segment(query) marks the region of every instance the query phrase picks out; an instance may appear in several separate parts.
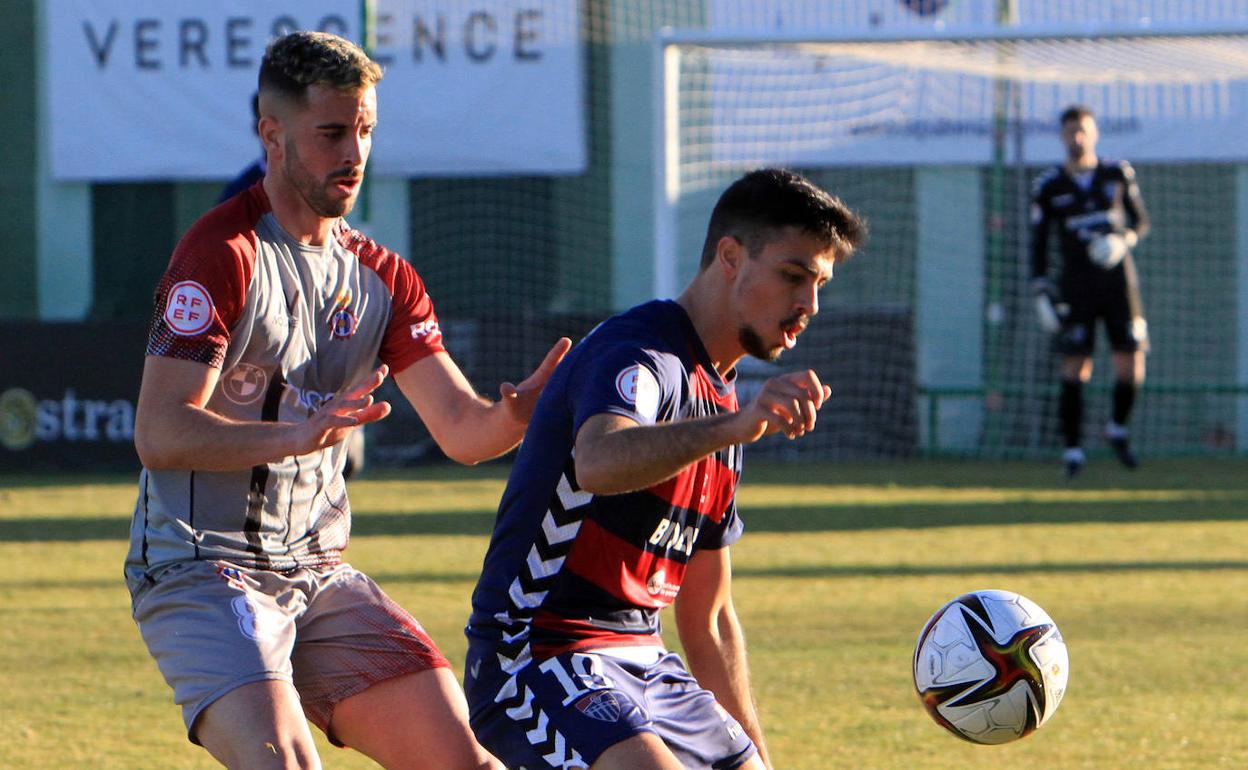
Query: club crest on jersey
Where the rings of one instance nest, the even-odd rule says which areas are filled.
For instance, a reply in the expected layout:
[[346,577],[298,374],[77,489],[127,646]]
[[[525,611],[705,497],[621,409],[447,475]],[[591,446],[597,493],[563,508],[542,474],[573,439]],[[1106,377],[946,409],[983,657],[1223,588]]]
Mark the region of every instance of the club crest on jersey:
[[356,315],[350,306],[352,302],[352,294],[348,289],[339,292],[335,299],[333,312],[330,317],[330,331],[335,339],[345,339],[351,337],[355,332],[358,326],[358,321]]
[[238,363],[221,380],[222,391],[228,400],[241,406],[245,406],[255,402],[263,395],[267,386],[267,376],[263,368],[247,363]]
[[618,721],[623,711],[622,706],[612,691],[603,690],[587,695],[575,703],[576,708],[588,716],[597,720],[610,723]]
[[617,393],[627,403],[634,406],[638,416],[651,423],[656,419],[659,399],[659,387],[652,372],[647,368],[639,364],[633,364],[618,372],[615,382]]
[[211,297],[205,287],[195,281],[187,280],[175,284],[170,290],[163,316],[164,321],[173,332],[181,336],[195,336],[207,330],[211,325],[215,310]]
[[351,337],[354,333],[357,327],[357,320],[353,312],[346,307],[335,312],[332,317],[330,324],[333,337],[339,339],[343,339]]
[[330,315],[329,326],[333,339],[347,339],[355,333],[358,325],[357,318],[350,306],[352,302],[352,293],[348,290],[343,290],[338,293],[334,300],[333,310]]

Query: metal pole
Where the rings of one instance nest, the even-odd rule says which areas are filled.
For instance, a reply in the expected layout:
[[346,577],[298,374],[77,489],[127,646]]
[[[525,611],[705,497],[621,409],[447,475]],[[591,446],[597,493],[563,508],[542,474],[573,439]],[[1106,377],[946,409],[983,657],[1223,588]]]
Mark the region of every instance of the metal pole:
[[[360,0],[361,47],[369,58],[373,58],[376,44],[376,0]],[[370,220],[371,200],[371,168],[366,168],[361,184],[356,209],[360,223],[366,223]]]

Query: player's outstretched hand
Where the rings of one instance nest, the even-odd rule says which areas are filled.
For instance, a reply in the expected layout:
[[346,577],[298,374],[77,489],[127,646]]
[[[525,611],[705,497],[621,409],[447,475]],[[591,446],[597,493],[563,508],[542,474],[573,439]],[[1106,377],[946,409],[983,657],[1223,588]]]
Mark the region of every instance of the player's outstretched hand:
[[342,440],[357,427],[383,419],[391,412],[391,405],[386,401],[374,402],[372,394],[384,381],[389,369],[383,364],[322,405],[310,419],[299,425],[299,455],[331,446]]
[[561,337],[548,352],[541,363],[530,376],[517,385],[506,381],[500,385],[500,395],[512,418],[523,424],[527,424],[533,413],[537,400],[554,370],[569,350],[572,344],[569,338]]
[[821,383],[814,370],[806,370],[777,376],[766,381],[762,389],[750,404],[741,409],[737,416],[744,426],[743,443],[751,443],[770,433],[782,432],[790,439],[799,438],[814,429],[818,412],[831,396],[831,388]]

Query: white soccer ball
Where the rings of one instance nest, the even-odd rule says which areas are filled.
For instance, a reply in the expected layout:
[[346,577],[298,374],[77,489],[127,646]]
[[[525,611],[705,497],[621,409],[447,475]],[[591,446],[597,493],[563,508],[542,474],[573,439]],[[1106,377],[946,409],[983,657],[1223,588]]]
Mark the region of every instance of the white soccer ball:
[[1051,617],[1039,605],[1016,593],[1000,590],[981,590],[958,596],[935,612],[918,637],[913,662],[913,677],[916,690],[929,714],[941,726],[961,738],[978,744],[999,744],[1017,740],[1035,731],[1052,717],[1067,690],[1068,652],[1062,637]]
[[1114,268],[1122,261],[1129,249],[1127,241],[1123,236],[1117,233],[1108,233],[1093,238],[1088,244],[1088,254],[1091,261],[1100,268],[1107,270]]

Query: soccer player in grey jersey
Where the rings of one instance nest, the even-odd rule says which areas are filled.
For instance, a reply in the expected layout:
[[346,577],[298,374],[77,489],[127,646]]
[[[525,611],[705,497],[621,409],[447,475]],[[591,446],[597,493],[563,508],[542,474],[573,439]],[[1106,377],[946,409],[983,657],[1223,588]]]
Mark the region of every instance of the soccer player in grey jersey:
[[[1066,151],[1066,162],[1045,171],[1035,182],[1032,199],[1031,234],[1032,286],[1042,327],[1056,335],[1056,345],[1063,358],[1058,412],[1065,445],[1063,460],[1068,479],[1079,475],[1086,461],[1082,446],[1083,390],[1091,375],[1097,320],[1102,320],[1111,347],[1115,377],[1111,418],[1104,432],[1121,463],[1129,469],[1139,464],[1129,444],[1127,423],[1144,376],[1148,337],[1132,249],[1148,232],[1150,223],[1132,167],[1127,161],[1111,162],[1097,157],[1098,128],[1090,109],[1076,104],[1064,111],[1060,119],[1062,141]],[[1056,283],[1049,279],[1048,235],[1055,224],[1060,232],[1061,272]]]
[[448,663],[415,619],[342,559],[350,529],[350,510],[342,475],[346,440],[357,427],[386,417],[391,406],[371,396],[389,372],[448,456],[468,464],[503,454],[518,443],[543,385],[571,343],[562,338],[530,377],[515,386],[505,383],[497,403],[478,396],[445,350],[434,307],[411,265],[350,228],[343,219],[356,200],[377,120],[376,87],[382,72],[355,44],[324,33],[293,33],[270,44],[259,75],[259,133],[269,161],[264,180],[202,216],[179,243],[158,289],[137,411],[135,442],[143,467],[125,572],[139,631],[181,706],[188,736],[229,768],[320,768],[307,720],[323,729],[332,742],[356,748],[386,767],[443,770],[502,767],[471,737],[463,694]]

